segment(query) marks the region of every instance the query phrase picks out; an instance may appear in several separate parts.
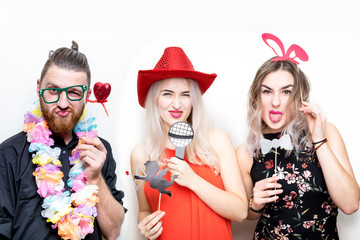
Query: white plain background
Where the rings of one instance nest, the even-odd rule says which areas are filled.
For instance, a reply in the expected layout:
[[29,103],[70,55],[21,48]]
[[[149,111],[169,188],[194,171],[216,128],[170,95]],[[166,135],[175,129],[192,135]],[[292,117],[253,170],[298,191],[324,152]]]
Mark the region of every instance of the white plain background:
[[[262,41],[261,34],[265,32],[273,33],[283,41],[286,49],[294,42],[306,50],[310,58],[308,62],[301,62],[300,66],[311,81],[311,101],[320,105],[327,114],[329,120],[337,126],[343,136],[357,180],[360,180],[360,164],[357,151],[360,132],[358,118],[360,81],[358,71],[360,64],[360,18],[356,1],[314,1],[310,0],[296,1],[283,0],[233,1],[172,1],[168,0],[106,1],[73,0],[55,1],[33,1],[0,2],[0,86],[1,117],[0,142],[20,131],[24,115],[30,103],[36,100],[36,81],[45,62],[49,51],[61,47],[70,47],[73,39],[79,43],[80,51],[87,55],[92,71],[92,84],[99,81],[111,83],[112,92],[106,105],[111,117],[106,116],[101,106],[91,105],[88,110],[95,114],[98,120],[99,134],[112,144],[114,155],[117,161],[118,187],[125,191],[125,206],[129,209],[119,239],[141,239],[137,229],[137,201],[132,179],[124,173],[130,169],[129,156],[132,148],[144,140],[144,111],[137,103],[136,81],[138,70],[152,69],[161,56],[166,46],[179,46],[183,48],[197,71],[219,74],[213,85],[204,96],[205,103],[216,127],[225,129],[229,134],[235,147],[244,141],[246,133],[246,105],[247,91],[259,66],[274,54]],[[351,240],[356,238],[360,224],[360,212],[348,216],[340,212],[338,219],[338,226],[341,239]],[[233,223],[234,239],[251,239],[255,222],[246,221],[241,224]]]

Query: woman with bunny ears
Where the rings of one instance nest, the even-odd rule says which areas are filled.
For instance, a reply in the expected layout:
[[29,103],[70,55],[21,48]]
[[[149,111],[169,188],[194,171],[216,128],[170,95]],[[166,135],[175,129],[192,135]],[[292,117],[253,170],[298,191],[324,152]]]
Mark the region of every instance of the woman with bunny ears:
[[[263,34],[263,39],[268,46],[271,39],[279,45],[283,55],[269,59],[259,69],[249,90],[248,111],[249,132],[246,144],[241,145],[237,148],[236,152],[249,200],[249,208],[248,219],[259,219],[253,239],[338,239],[336,220],[339,208],[346,214],[354,213],[358,209],[360,192],[341,135],[333,124],[329,123],[319,106],[308,102],[310,87],[307,78],[298,66],[298,62],[293,58],[297,57],[306,62],[308,57],[304,50],[297,45],[293,45],[285,52],[281,41],[272,34]],[[295,57],[289,56],[295,53]]]

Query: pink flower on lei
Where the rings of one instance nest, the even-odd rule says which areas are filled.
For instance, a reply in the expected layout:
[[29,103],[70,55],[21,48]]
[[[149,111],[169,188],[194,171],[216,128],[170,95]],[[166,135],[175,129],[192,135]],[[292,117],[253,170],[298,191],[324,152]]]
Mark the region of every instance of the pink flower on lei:
[[92,219],[90,218],[83,218],[85,217],[81,218],[78,226],[79,226],[83,235],[85,236],[90,233],[93,233],[94,229],[91,223],[92,223]]
[[83,171],[82,173],[77,175],[75,180],[72,183],[72,189],[77,192],[82,190],[87,184],[86,183],[85,175]]
[[44,181],[40,182],[40,183],[38,187],[38,191],[37,191],[40,196],[44,198],[47,198],[45,197],[50,196],[56,193],[56,192],[53,186],[49,182]]
[[92,130],[88,132],[77,132],[76,134],[79,138],[86,137],[93,137],[91,138],[96,137],[98,136],[98,134],[96,130]]
[[36,125],[31,134],[32,136],[31,143],[42,143],[46,145],[51,146],[54,144],[54,141],[51,137],[50,139],[51,132],[48,128],[46,123],[45,121]]

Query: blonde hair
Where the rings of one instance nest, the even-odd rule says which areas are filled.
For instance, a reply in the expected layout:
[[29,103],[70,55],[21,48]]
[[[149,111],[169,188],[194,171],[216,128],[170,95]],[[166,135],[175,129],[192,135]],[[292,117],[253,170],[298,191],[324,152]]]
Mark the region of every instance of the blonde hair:
[[[189,162],[200,165],[205,164],[219,171],[220,166],[218,157],[210,145],[208,135],[208,133],[212,126],[212,123],[207,116],[204,105],[202,100],[201,93],[198,83],[191,79],[186,79],[190,87],[190,98],[192,105],[192,110],[187,120],[188,123],[191,124],[194,131],[194,138],[190,145],[186,146],[186,156]],[[156,82],[150,86],[146,99],[145,106],[148,132],[146,140],[146,154],[147,160],[157,160],[162,165],[166,165],[167,161],[164,151],[167,133],[165,131],[162,120],[158,111],[157,102],[160,92],[161,85],[165,79]]]
[[297,153],[309,143],[311,142],[311,138],[306,116],[298,110],[302,105],[302,101],[309,101],[310,85],[306,76],[296,64],[290,61],[273,61],[269,58],[258,70],[250,88],[248,94],[248,110],[247,117],[249,129],[247,140],[247,147],[250,153],[252,153],[260,148],[260,139],[263,138],[263,131],[266,125],[262,118],[262,107],[260,95],[261,91],[261,85],[264,79],[269,73],[280,70],[289,72],[294,77],[294,86],[291,94],[290,101],[287,108],[287,114],[288,116],[286,125],[281,134],[289,134],[296,152]]

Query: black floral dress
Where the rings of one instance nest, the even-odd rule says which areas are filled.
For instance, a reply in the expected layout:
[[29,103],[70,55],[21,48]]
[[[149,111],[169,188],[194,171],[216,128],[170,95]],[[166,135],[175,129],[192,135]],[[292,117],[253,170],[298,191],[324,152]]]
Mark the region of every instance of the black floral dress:
[[[251,177],[254,183],[263,179],[270,177],[274,174],[275,162],[275,154],[277,154],[277,173],[280,178],[278,182],[282,185],[283,193],[279,195],[278,201],[266,204],[263,212],[256,227],[253,239],[263,240],[272,239],[290,240],[294,239],[298,240],[302,239],[315,240],[320,239],[328,240],[339,239],[336,225],[336,221],[338,210],[330,197],[319,162],[315,153],[310,149],[306,148],[297,155],[292,151],[289,157],[285,157],[286,150],[279,147],[277,149],[273,148],[266,155],[258,154],[254,154],[251,172]],[[281,137],[280,133],[274,134],[264,134],[265,138],[270,140]]]

